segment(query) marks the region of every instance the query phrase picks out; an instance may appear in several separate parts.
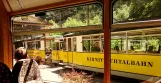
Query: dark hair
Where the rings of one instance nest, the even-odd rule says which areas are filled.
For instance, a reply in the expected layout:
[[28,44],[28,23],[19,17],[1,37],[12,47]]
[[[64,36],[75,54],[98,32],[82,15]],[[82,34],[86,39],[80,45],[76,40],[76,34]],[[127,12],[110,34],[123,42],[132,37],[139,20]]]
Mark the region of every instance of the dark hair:
[[42,57],[40,56],[36,56],[35,60],[38,64],[39,66],[42,61]]
[[24,47],[20,47],[16,49],[15,54],[15,59],[19,59],[18,60],[22,59],[26,59],[27,57],[27,51]]

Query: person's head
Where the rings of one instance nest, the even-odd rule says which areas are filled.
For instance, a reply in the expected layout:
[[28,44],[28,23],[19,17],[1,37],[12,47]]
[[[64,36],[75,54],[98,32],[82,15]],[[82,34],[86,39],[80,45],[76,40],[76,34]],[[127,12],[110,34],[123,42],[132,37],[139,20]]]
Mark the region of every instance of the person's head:
[[40,56],[36,56],[35,60],[38,64],[39,65],[40,65],[42,61],[42,57]]
[[15,50],[15,55],[14,56],[16,60],[25,59],[28,57],[27,52],[27,51],[24,47],[20,47]]

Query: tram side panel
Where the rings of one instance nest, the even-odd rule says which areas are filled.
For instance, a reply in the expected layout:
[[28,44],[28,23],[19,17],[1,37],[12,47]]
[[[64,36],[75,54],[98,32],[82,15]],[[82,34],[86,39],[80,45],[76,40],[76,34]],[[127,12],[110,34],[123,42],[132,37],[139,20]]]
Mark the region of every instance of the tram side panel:
[[71,66],[73,66],[73,52],[69,52],[67,53],[68,57],[67,55],[68,64]]
[[59,59],[58,58],[58,51],[56,50],[52,50],[52,62],[57,63],[58,63]]
[[40,50],[40,56],[41,56],[44,61],[45,59],[45,51],[44,50]]
[[56,63],[63,63],[65,65],[71,64],[72,66],[73,60],[73,52],[63,51],[64,50],[59,51],[53,50],[52,53],[52,61]]
[[65,64],[66,63],[67,65],[68,61],[67,51],[58,50],[57,52],[57,50],[53,50],[52,53],[52,58],[53,62],[60,63],[64,63]]
[[127,72],[135,74],[145,75],[154,76],[159,76],[160,78],[161,74],[161,70],[160,72],[161,66],[160,62],[161,60],[161,56],[148,54],[112,54],[111,57],[111,69],[117,71]]
[[30,57],[34,57],[34,50],[28,50],[28,56]]
[[58,58],[59,62],[62,62],[63,60],[63,54],[65,54],[61,51],[58,51]]
[[[160,72],[161,66],[160,62],[161,60],[161,56],[152,54],[111,54],[111,68],[112,72],[111,73],[112,75],[116,75],[126,77],[138,79],[145,80],[149,78],[149,77],[153,77],[158,76],[156,77],[161,77],[161,70]],[[102,72],[103,74],[104,68],[104,54],[102,53],[93,53],[77,52],[73,52],[73,65],[78,68],[88,70],[98,72]],[[115,72],[116,70],[117,72],[117,73]]]
[[[161,66],[160,62],[161,60],[161,56],[150,54],[125,54],[121,53],[123,54],[111,54],[111,70],[112,70],[111,74],[120,76],[133,78],[140,79],[146,80],[142,78],[144,77],[142,76],[150,76],[148,77],[155,76],[161,76],[161,71],[159,70]],[[82,48],[79,47],[82,47],[82,39],[79,35],[79,37],[76,37],[76,51],[78,52],[69,52],[68,49],[66,50],[68,51],[59,51],[59,60],[60,60],[64,63],[69,63],[77,68],[91,71],[100,72],[104,73],[104,54],[102,53],[87,52],[83,52]],[[68,43],[64,42],[66,43],[66,47],[64,48],[69,48],[68,47]],[[116,71],[118,72],[115,72]]]
[[104,66],[104,62],[103,64],[104,60],[103,57],[103,53],[93,53],[79,52],[73,52],[73,65],[78,68],[92,71],[98,72],[102,72],[103,73],[104,69],[103,71]]
[[45,59],[45,51],[43,50],[28,50],[28,53],[29,57],[33,58],[37,56],[41,56],[44,61]]
[[[161,70],[160,72],[161,66],[160,62],[161,60],[161,56],[157,55],[139,54],[111,54],[111,67],[112,71],[115,71],[128,73],[144,75],[157,76],[161,76]],[[54,55],[56,54],[56,51],[53,51],[52,55],[53,53],[52,59],[57,61],[62,59],[63,63],[68,63],[72,64],[77,67],[83,69],[89,70],[92,71],[103,72],[104,64],[104,57],[103,59],[104,54],[102,53],[95,53],[77,52],[68,52],[58,51],[58,56]],[[42,56],[43,59],[45,59],[45,51],[41,50],[28,50],[28,53],[29,57]],[[97,71],[99,70],[97,69],[103,69],[101,70]]]
[[[160,62],[161,60],[161,56],[149,54],[150,55],[146,54],[111,54],[111,65],[112,75],[116,75],[120,76],[133,78],[138,79],[145,80],[149,78],[149,77],[158,76],[160,77],[161,76],[161,72],[160,70],[161,66]],[[93,53],[77,52],[73,52],[73,65],[77,68],[98,72],[102,72],[103,74],[104,62],[104,57],[103,59],[104,54],[102,53]],[[113,71],[117,71],[117,73],[113,73]]]
[[66,51],[61,51],[60,57],[61,61],[64,65],[67,65],[68,61],[67,59],[68,57],[68,52]]

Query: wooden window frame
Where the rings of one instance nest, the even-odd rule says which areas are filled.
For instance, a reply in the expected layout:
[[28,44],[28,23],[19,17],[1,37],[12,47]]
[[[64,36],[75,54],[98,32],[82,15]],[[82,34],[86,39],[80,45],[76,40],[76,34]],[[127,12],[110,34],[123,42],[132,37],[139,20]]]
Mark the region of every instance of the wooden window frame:
[[[110,7],[111,3],[110,2],[112,1],[108,0],[99,0],[103,5],[103,16],[104,14],[103,19],[104,35],[105,35],[104,38],[104,83],[110,83],[110,68],[111,68],[110,64],[111,66],[110,61],[110,25],[111,27],[110,21],[111,17],[110,19],[111,10],[110,12],[111,7],[110,9],[111,5]],[[97,0],[66,0],[66,1],[55,3],[42,6],[40,6],[32,8],[25,9],[17,11],[15,11],[8,13],[8,17],[11,19],[12,16],[20,15],[22,14],[34,12],[39,11],[47,10],[49,9],[61,7],[74,5],[78,4],[82,4],[91,2],[95,2]],[[8,23],[10,23],[10,20],[8,20]],[[8,27],[10,27],[9,25]]]

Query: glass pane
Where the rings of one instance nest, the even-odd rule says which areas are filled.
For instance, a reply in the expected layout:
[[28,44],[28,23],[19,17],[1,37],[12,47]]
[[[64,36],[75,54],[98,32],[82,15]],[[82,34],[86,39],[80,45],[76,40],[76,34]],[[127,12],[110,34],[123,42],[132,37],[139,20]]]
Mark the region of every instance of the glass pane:
[[[154,26],[145,27],[149,24],[152,24],[152,20],[156,20],[155,22],[153,21],[154,24],[158,22],[156,21],[161,18],[161,13],[157,11],[161,11],[161,7],[160,9],[159,7],[161,4],[160,0],[118,0],[113,3],[113,24],[111,25],[119,26],[123,26],[122,28],[118,27],[112,27],[111,30],[111,81],[113,82],[128,83],[148,83],[146,82],[153,83],[160,83],[156,81],[160,81],[160,77],[158,69],[160,69],[160,53],[161,42],[160,44],[161,37],[161,33],[160,35],[161,30],[160,25],[158,26],[154,25]],[[139,24],[134,24],[137,23]]]
[[[102,25],[102,6],[99,4],[93,4],[88,6],[89,14],[89,25]],[[87,22],[88,22],[88,21],[87,20]]]
[[[45,68],[40,68],[40,70],[44,69],[49,70],[48,69],[52,71],[51,74],[47,73],[49,78],[42,76],[44,81],[48,80],[50,82],[59,82],[49,75],[53,75],[54,73],[55,78],[59,77],[61,83],[71,83],[69,82],[78,83],[82,83],[83,80],[88,83],[92,83],[94,82],[99,83],[103,83],[103,79],[104,75],[103,73],[104,69],[104,63],[103,59],[104,55],[103,52],[104,38],[104,34],[102,28],[102,18],[103,20],[102,13],[102,6],[99,5],[101,4],[95,3],[90,3],[88,4],[83,4],[67,7],[60,8],[49,10],[43,11],[38,13],[34,13],[30,15],[15,17],[13,18],[14,24],[14,30],[13,32],[14,36],[13,36],[15,48],[17,48],[20,46],[27,48],[29,58],[34,58],[38,56],[42,57],[43,62],[44,61],[43,65],[46,65]],[[77,73],[76,78],[74,74],[70,74],[72,78],[69,78],[66,80],[64,75],[68,75],[70,73]],[[64,67],[56,66],[58,65],[64,65]],[[43,76],[44,74],[45,73],[40,71],[42,74]],[[97,72],[97,75],[92,73]],[[78,31],[73,31],[73,30],[77,30]]]
[[[99,4],[90,4],[88,5],[84,5],[69,7],[57,9],[42,12],[28,15],[24,16],[17,17],[13,17],[13,21],[14,27],[13,25],[14,29],[13,32],[20,32],[24,31],[41,30],[47,29],[64,28],[75,28],[83,26],[94,25],[102,25],[102,6]],[[60,32],[56,34],[62,34],[62,32]]]
[[127,22],[132,21],[141,21],[145,20],[143,21],[147,20],[160,19],[161,17],[161,13],[157,11],[161,11],[161,9],[159,8],[161,4],[160,0],[140,0],[142,1],[138,0],[118,0],[114,3],[113,8],[113,23]]

